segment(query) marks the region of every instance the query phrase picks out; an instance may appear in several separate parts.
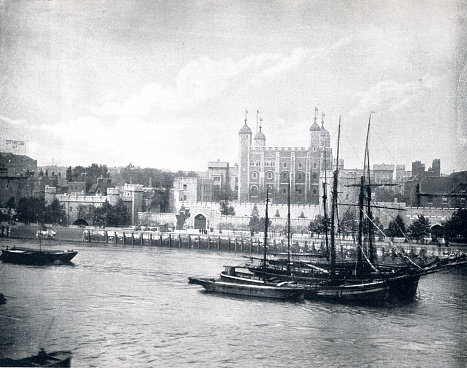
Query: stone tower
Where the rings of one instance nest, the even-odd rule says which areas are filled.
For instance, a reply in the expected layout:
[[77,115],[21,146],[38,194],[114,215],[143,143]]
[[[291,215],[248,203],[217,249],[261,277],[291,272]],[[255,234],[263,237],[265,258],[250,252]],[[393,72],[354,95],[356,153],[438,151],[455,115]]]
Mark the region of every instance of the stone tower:
[[244,188],[248,188],[249,184],[249,171],[250,151],[252,144],[252,133],[251,129],[247,126],[247,115],[245,115],[244,124],[239,131],[239,159],[238,182],[238,186],[239,200],[243,202],[248,201],[248,190],[244,190]]

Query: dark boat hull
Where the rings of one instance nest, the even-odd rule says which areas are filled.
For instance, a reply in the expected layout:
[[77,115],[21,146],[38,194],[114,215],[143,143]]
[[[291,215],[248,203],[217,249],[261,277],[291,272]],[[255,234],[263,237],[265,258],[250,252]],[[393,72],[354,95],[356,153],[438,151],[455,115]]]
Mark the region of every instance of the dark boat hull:
[[12,359],[6,358],[0,359],[0,366],[3,367],[70,367],[71,363],[72,353],[69,351],[60,351],[48,353],[44,352],[46,351],[41,350],[38,355],[21,359]]
[[21,248],[4,250],[3,249],[0,258],[3,262],[10,263],[32,265],[64,264],[68,263],[77,255],[78,251],[43,251],[33,250]]
[[[345,283],[334,285],[328,280],[317,278],[313,280],[308,279],[306,283],[299,283],[305,289],[304,298],[310,300],[325,299],[329,300],[363,302],[380,302],[388,299],[390,295],[388,284],[382,280],[371,281],[365,282]],[[270,285],[275,285],[275,283],[265,283],[256,279],[239,276],[231,275],[221,272],[221,280],[226,282],[242,284],[257,285],[263,284]]]
[[293,301],[294,300],[304,300],[304,287],[280,286],[276,285],[272,286],[270,285],[244,284],[204,278],[190,278],[188,283],[202,285],[206,291],[210,292],[234,295],[252,297],[276,299]]

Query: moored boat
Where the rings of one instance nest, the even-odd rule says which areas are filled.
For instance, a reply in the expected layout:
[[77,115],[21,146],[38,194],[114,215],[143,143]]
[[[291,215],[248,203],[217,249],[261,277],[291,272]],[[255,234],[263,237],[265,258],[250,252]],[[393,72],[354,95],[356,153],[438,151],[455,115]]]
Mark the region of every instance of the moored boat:
[[3,249],[0,258],[3,262],[10,263],[32,265],[66,264],[71,262],[71,261],[78,253],[77,251],[71,250],[37,250],[25,248],[14,247],[10,249]]
[[203,286],[206,291],[210,292],[234,295],[240,296],[266,298],[292,301],[303,300],[305,291],[303,287],[298,285],[294,285],[284,282],[272,285],[273,284],[267,284],[241,283],[224,281],[217,279],[199,278],[189,277],[189,283]]
[[48,353],[43,349],[40,349],[37,355],[25,358],[20,359],[0,358],[0,366],[3,367],[70,367],[71,365],[72,354],[71,351],[59,351]]

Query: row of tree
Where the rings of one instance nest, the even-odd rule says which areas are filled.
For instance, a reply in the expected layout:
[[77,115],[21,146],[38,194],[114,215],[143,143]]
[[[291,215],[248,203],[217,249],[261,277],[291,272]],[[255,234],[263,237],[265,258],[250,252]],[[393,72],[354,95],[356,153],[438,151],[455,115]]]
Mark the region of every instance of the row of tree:
[[[0,221],[11,222],[21,222],[27,224],[33,223],[46,224],[56,224],[64,226],[68,225],[66,213],[57,199],[47,206],[43,198],[29,197],[20,198],[18,202],[13,197],[6,203],[7,213],[0,212]],[[93,206],[86,206],[92,208],[82,208],[90,215],[92,224],[98,226],[116,226],[129,225],[131,221],[131,217],[123,201],[120,199],[116,205],[112,205],[107,201],[101,206],[97,208]]]
[[[402,237],[416,240],[420,240],[430,235],[433,237],[442,237],[450,241],[458,239],[467,240],[467,209],[460,209],[453,213],[452,217],[440,225],[434,232],[429,219],[420,214],[408,227],[405,223],[400,213],[391,221],[386,229],[382,225],[379,218],[373,219],[373,223],[374,233],[387,236],[392,238],[397,237]],[[352,212],[347,211],[337,225],[338,233],[345,235],[356,234],[358,225]],[[309,223],[308,230],[313,233],[320,235],[325,233],[326,229],[330,232],[330,218],[325,219],[323,215],[319,215]],[[363,226],[363,234],[368,234],[369,228],[368,221],[364,221]]]

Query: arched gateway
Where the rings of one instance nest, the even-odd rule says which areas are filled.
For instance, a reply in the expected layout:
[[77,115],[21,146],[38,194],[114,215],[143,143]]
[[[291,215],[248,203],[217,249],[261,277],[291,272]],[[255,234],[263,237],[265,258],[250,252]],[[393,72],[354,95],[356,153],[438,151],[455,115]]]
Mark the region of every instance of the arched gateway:
[[194,221],[194,228],[197,229],[206,229],[207,223],[206,217],[204,215],[200,214],[199,214],[195,216]]

